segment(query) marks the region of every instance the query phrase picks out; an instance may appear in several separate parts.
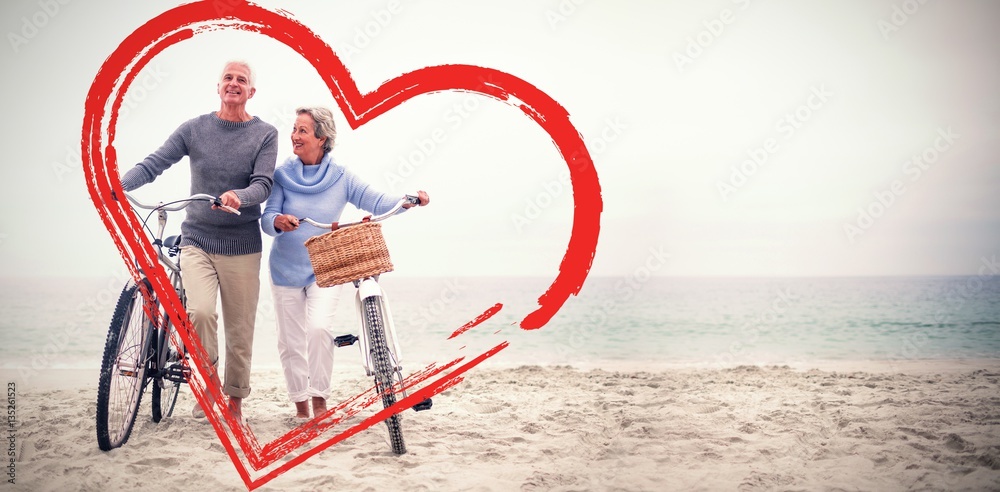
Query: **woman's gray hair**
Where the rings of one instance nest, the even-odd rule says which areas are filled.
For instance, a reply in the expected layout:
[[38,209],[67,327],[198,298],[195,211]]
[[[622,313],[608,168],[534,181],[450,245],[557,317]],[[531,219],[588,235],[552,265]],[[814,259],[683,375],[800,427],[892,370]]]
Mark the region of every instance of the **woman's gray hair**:
[[296,109],[296,115],[307,114],[311,116],[314,121],[314,137],[319,138],[327,137],[323,147],[323,151],[326,153],[330,152],[334,144],[337,133],[332,113],[329,109],[322,107],[300,107]]

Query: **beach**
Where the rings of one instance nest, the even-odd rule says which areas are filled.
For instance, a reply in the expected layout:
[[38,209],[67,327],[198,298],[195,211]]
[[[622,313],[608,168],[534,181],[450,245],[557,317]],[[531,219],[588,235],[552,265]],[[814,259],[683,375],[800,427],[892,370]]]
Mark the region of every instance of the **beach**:
[[[1000,490],[1000,359],[821,364],[817,368],[743,365],[726,368],[666,367],[593,367],[547,366],[475,367],[464,375],[464,381],[436,396],[431,411],[404,413],[403,428],[409,452],[401,457],[390,454],[384,424],[376,425],[322,451],[257,490],[669,490]],[[5,490],[246,490],[210,424],[189,416],[195,397],[184,387],[173,416],[155,424],[150,421],[148,392],[130,441],[112,452],[99,452],[95,438],[96,371],[42,370],[16,386],[16,484],[6,484]],[[279,369],[254,372],[255,391],[245,402],[247,423],[262,443],[296,427]],[[337,368],[334,400],[354,395],[371,383],[357,368]],[[7,381],[19,381],[17,370],[3,369]],[[364,418],[359,415],[344,420],[347,426]]]

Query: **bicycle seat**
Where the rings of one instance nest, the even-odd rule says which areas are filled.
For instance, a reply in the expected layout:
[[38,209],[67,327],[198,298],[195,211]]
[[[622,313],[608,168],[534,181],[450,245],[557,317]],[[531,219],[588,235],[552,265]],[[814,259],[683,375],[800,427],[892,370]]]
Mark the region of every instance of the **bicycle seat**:
[[170,236],[163,240],[163,246],[169,248],[173,248],[179,246],[181,236],[177,235],[173,236]]

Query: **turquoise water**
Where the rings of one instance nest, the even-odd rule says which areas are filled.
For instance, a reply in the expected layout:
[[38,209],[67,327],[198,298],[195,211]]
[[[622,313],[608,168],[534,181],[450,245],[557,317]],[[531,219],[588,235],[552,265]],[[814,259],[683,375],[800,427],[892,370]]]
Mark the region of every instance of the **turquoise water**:
[[630,283],[623,279],[590,279],[578,298],[571,299],[555,319],[540,331],[515,337],[520,346],[512,346],[524,359],[551,360],[568,363],[605,360],[720,365],[748,363],[800,363],[818,360],[858,360],[1000,358],[1000,279],[993,277],[960,277],[914,278],[879,278],[752,279],[662,278]]
[[[560,312],[543,328],[526,332],[515,325],[532,310],[550,279],[486,278],[419,279],[388,276],[382,282],[390,297],[400,339],[409,360],[439,361],[453,353],[474,355],[505,340],[511,344],[494,362],[510,364],[540,363],[598,365],[605,361],[654,362],[668,364],[721,365],[856,360],[999,358],[1000,354],[1000,280],[994,276],[970,277],[783,278],[589,278],[578,296],[570,298]],[[0,280],[4,294],[0,307],[0,365],[7,367],[93,368],[98,366],[108,323],[122,280],[110,277],[95,279]],[[277,367],[269,293],[264,290],[259,310],[254,360],[255,366]],[[498,302],[504,305],[498,314],[454,340],[446,341],[448,335]],[[353,300],[347,297],[341,305],[339,332],[354,332]]]

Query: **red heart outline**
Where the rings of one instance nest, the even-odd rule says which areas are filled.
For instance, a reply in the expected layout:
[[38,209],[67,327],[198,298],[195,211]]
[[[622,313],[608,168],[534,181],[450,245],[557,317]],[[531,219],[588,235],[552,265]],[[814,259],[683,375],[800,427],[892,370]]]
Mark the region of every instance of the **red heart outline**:
[[[517,107],[549,134],[569,168],[575,204],[570,241],[554,281],[538,300],[539,308],[525,316],[519,325],[525,330],[544,327],[571,295],[577,295],[590,269],[596,249],[602,203],[597,173],[581,136],[571,124],[566,110],[542,91],[520,79],[500,71],[469,65],[444,65],[424,68],[395,77],[368,94],[360,93],[348,71],[329,45],[304,25],[282,13],[273,12],[242,0],[207,0],[175,7],[146,22],[125,39],[99,69],[87,96],[81,142],[84,173],[91,199],[135,280],[141,279],[140,270],[146,272],[153,288],[191,352],[196,371],[189,384],[199,402],[206,402],[206,392],[218,397],[222,394],[217,375],[211,374],[206,354],[194,336],[189,320],[137,219],[126,204],[111,197],[124,194],[119,179],[114,141],[118,113],[129,86],[143,67],[165,48],[209,30],[236,29],[263,34],[287,45],[309,61],[323,78],[351,127],[355,129],[407,100],[421,94],[457,90],[489,96]],[[383,410],[254,479],[231,443],[235,439],[253,470],[264,469],[378,399],[371,391],[357,396],[263,447],[226,412],[215,409],[207,415],[248,489],[254,489],[332,445],[458,383],[464,372],[509,346],[507,341],[468,361],[461,357],[439,367],[433,364],[407,379],[410,388],[441,375],[390,408]],[[497,313],[502,305],[498,303],[451,336],[457,335]]]

